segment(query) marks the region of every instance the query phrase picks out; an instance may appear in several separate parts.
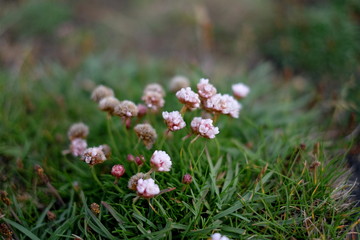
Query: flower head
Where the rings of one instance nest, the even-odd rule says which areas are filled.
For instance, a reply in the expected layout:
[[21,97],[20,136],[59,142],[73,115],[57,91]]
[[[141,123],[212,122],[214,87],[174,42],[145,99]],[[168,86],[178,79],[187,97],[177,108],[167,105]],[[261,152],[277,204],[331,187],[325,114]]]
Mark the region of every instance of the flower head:
[[112,89],[102,85],[98,85],[93,91],[91,97],[92,100],[99,103],[101,99],[106,98],[104,97],[114,96],[114,93]]
[[85,139],[89,133],[89,129],[88,126],[83,123],[79,122],[81,123],[76,123],[72,125],[68,131],[68,136],[70,140],[76,139],[77,138],[81,138]]
[[239,113],[241,109],[241,105],[231,96],[227,94],[222,95],[220,94],[216,94],[204,102],[204,108],[209,111],[214,112],[220,113],[222,114],[229,115],[234,118],[238,118],[239,117]]
[[237,99],[241,99],[245,97],[249,94],[250,90],[250,88],[246,85],[242,83],[240,83],[232,85],[232,88],[233,94]]
[[191,109],[195,109],[199,107],[200,106],[200,102],[199,95],[192,91],[190,87],[186,87],[188,88],[183,88],[176,93],[176,97],[178,98],[181,103],[185,104],[187,108]]
[[70,146],[70,152],[71,152],[73,156],[81,156],[86,149],[87,148],[87,144],[86,140],[85,140],[81,138],[76,138],[72,140]]
[[115,107],[114,111],[114,115],[115,115],[126,118],[136,117],[138,114],[138,109],[136,105],[133,102],[126,100],[124,101],[123,101]]
[[156,150],[153,154],[150,160],[151,165],[152,167],[155,171],[164,172],[170,171],[172,164],[170,157],[165,151]]
[[163,88],[160,84],[156,83],[151,83],[146,86],[144,90],[144,95],[147,92],[155,92],[159,93],[163,98],[165,96],[165,92]]
[[214,136],[219,133],[219,131],[218,127],[214,127],[213,124],[213,120],[211,119],[203,119],[199,117],[196,117],[192,120],[191,125],[192,131],[197,134],[203,137],[211,139],[216,137]]
[[139,178],[140,179],[144,179],[146,178],[146,174],[139,172],[141,173],[137,173],[137,174],[132,176],[129,180],[128,184],[128,188],[132,190],[136,190]]
[[160,191],[159,187],[154,181],[152,178],[151,178],[144,180],[145,179],[140,179],[138,180],[136,188],[137,192],[138,195],[145,198],[151,198],[155,196],[160,193]]
[[192,176],[189,174],[185,174],[183,177],[182,182],[185,184],[190,184],[192,181]]
[[148,108],[152,109],[152,110],[156,111],[163,107],[165,103],[165,101],[163,98],[162,94],[158,93],[160,92],[152,91],[148,91],[143,93],[142,100],[144,101]]
[[211,84],[210,84],[208,79],[205,79],[203,77],[197,85],[199,97],[203,99],[207,99],[211,97],[217,93],[217,89]]
[[124,175],[125,171],[125,169],[123,165],[114,165],[111,170],[111,173],[114,177],[119,178]]
[[152,147],[155,142],[157,138],[157,134],[154,128],[149,124],[145,123],[146,124],[139,124],[134,127],[134,129],[137,135],[143,142],[145,146],[149,149]]
[[147,107],[146,106],[142,104],[138,104],[137,106],[138,110],[138,117],[140,118],[146,115],[147,111]]
[[112,96],[102,98],[99,102],[99,109],[103,111],[107,112],[111,114],[113,114],[115,109],[120,103],[120,101],[116,98]]
[[175,92],[179,91],[180,89],[185,88],[190,86],[190,83],[188,79],[184,76],[182,76],[178,75],[178,76],[173,77],[170,82],[169,87],[170,91]]
[[81,157],[81,160],[85,161],[88,164],[92,166],[93,165],[101,163],[105,161],[106,159],[106,157],[101,147],[92,147],[85,150]]
[[185,127],[186,125],[186,124],[181,115],[178,111],[174,111],[172,112],[163,112],[162,115],[170,131],[176,131],[181,129]]
[[220,234],[220,233],[216,233],[211,235],[211,240],[230,240],[227,236],[223,235]]

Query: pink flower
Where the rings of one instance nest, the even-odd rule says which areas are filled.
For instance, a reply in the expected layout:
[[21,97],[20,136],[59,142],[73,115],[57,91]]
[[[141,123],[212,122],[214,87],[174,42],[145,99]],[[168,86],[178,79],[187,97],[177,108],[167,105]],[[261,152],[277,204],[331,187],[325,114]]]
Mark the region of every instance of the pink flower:
[[103,151],[102,147],[91,147],[93,148],[89,148],[84,151],[81,157],[81,159],[90,165],[93,165],[101,163],[105,161],[106,159],[106,157]]
[[239,117],[239,113],[241,109],[241,105],[231,96],[227,94],[222,95],[220,94],[216,94],[204,102],[204,108],[209,111],[214,112],[220,113],[222,114],[229,115],[234,118],[238,118]]
[[250,88],[246,85],[242,83],[240,83],[232,85],[232,88],[233,94],[237,99],[241,99],[245,97],[249,94],[250,90]]
[[190,184],[192,181],[192,176],[189,174],[185,174],[183,177],[182,182],[185,184]]
[[206,79],[202,78],[201,80],[200,78],[200,83],[197,84],[198,91],[199,97],[203,99],[207,99],[211,97],[216,94],[217,90],[212,84],[210,84],[208,79]]
[[125,171],[125,169],[123,165],[114,165],[112,168],[111,173],[114,177],[119,178],[124,175]]
[[70,150],[73,156],[81,156],[86,149],[87,148],[87,144],[86,140],[85,140],[81,138],[76,138],[71,141]]
[[230,240],[227,236],[223,235],[220,234],[220,233],[216,233],[211,235],[211,240]]
[[136,186],[137,194],[142,197],[147,198],[151,198],[155,196],[160,193],[160,191],[159,187],[154,181],[152,178],[146,179],[145,180],[141,178],[138,181]]
[[190,87],[186,87],[188,88],[183,88],[176,93],[176,97],[178,98],[181,103],[185,104],[187,108],[191,109],[195,109],[199,107],[200,106],[200,102],[199,95],[192,91]]
[[138,104],[137,106],[138,110],[138,117],[140,118],[146,115],[147,111],[147,107],[146,106],[142,104]]
[[175,111],[171,112],[163,112],[162,115],[170,131],[176,131],[181,129],[185,127],[186,125],[181,115],[178,111]]
[[195,133],[203,137],[211,139],[215,138],[215,135],[219,133],[219,131],[218,127],[214,127],[213,124],[213,120],[209,119],[203,119],[199,117],[195,117],[192,121],[191,123],[191,127],[194,133]]
[[143,102],[144,101],[148,108],[152,109],[152,110],[156,111],[164,106],[165,100],[164,100],[162,95],[158,92],[154,91],[146,91],[142,97]]
[[155,171],[164,172],[170,171],[170,170],[172,163],[169,155],[164,151],[160,151],[156,150],[153,154],[150,161],[152,167]]

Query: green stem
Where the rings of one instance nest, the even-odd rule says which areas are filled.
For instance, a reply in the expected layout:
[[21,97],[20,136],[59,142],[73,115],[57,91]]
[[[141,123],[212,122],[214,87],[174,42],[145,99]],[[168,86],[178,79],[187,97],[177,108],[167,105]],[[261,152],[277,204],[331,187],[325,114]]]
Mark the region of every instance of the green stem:
[[103,188],[103,186],[98,178],[96,174],[95,167],[93,166],[91,166],[91,172],[94,179],[98,185],[102,188]]

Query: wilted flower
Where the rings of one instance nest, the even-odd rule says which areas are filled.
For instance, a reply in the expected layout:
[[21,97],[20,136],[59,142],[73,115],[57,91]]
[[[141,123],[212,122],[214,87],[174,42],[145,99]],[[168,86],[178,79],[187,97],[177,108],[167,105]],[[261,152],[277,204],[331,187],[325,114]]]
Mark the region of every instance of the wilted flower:
[[182,182],[185,184],[190,184],[192,181],[192,176],[189,174],[185,174],[183,177]]
[[187,108],[191,109],[195,109],[199,107],[200,106],[200,102],[199,95],[192,91],[190,87],[186,87],[188,88],[183,88],[176,93],[176,96],[182,104],[183,103]]
[[151,178],[144,180],[145,179],[140,179],[138,180],[136,188],[137,192],[138,195],[145,198],[151,198],[155,196],[160,193],[160,191],[159,187],[154,181],[152,178]]
[[104,97],[114,96],[114,93],[112,89],[102,85],[98,85],[93,91],[91,97],[92,100],[99,103],[101,99],[106,98]]
[[124,101],[123,101],[115,107],[114,112],[113,111],[114,115],[115,115],[126,118],[136,117],[138,114],[138,109],[136,105],[133,102],[126,100]]
[[159,93],[163,98],[165,96],[165,92],[163,88],[160,84],[156,83],[151,83],[146,86],[144,90],[144,95],[147,92],[155,92]]
[[89,133],[89,129],[88,126],[83,123],[79,122],[81,123],[76,123],[72,125],[68,131],[68,136],[70,140],[72,140],[78,138],[86,138]]
[[147,177],[146,174],[139,172],[141,173],[138,173],[130,178],[128,184],[128,188],[132,190],[136,190],[139,178],[140,179],[145,179]]
[[114,165],[112,168],[111,173],[114,177],[119,178],[124,175],[125,171],[125,169],[123,165]]
[[233,94],[237,99],[241,99],[245,97],[249,94],[250,90],[250,88],[246,85],[242,83],[240,83],[232,85],[232,88]]
[[107,112],[111,114],[113,114],[113,113],[115,109],[120,103],[120,101],[116,98],[112,96],[108,96],[100,100],[99,105],[99,109],[103,111]]
[[185,127],[186,125],[186,124],[181,115],[178,111],[174,111],[172,112],[163,112],[162,115],[166,123],[169,130],[172,131],[176,131],[181,129]]
[[199,117],[195,117],[192,121],[191,123],[191,127],[194,133],[195,133],[203,137],[211,139],[216,137],[214,136],[219,133],[219,131],[218,127],[214,127],[213,124],[213,120],[211,119],[203,119]]
[[210,84],[208,79],[205,79],[203,77],[197,85],[199,97],[203,99],[207,99],[215,95],[217,91],[217,89],[211,84]]
[[156,150],[153,154],[150,160],[151,165],[152,167],[155,171],[164,172],[170,171],[172,164],[170,157],[165,151]]
[[137,135],[143,142],[145,146],[149,149],[152,147],[155,142],[157,138],[157,135],[155,130],[150,124],[144,123],[146,124],[139,124],[134,127],[134,129]]
[[56,219],[56,214],[51,211],[47,211],[47,213],[46,214],[49,221],[52,221]]
[[163,107],[165,103],[165,101],[160,93],[153,91],[148,91],[143,93],[145,94],[142,96],[142,100],[144,101],[148,108],[152,109],[152,110],[156,111]]
[[170,82],[169,87],[170,91],[175,92],[179,91],[180,89],[185,88],[190,86],[190,83],[188,79],[184,76],[182,76],[178,75],[178,76],[173,77]]
[[221,235],[220,233],[216,233],[211,235],[211,239],[209,240],[230,240],[229,238],[224,235]]
[[100,206],[96,203],[92,203],[90,206],[90,208],[91,210],[94,215],[98,215],[100,212]]
[[73,156],[81,156],[86,149],[87,148],[87,144],[86,140],[85,140],[81,138],[76,138],[72,140],[70,146],[70,152],[71,152]]
[[106,157],[101,147],[92,147],[85,150],[81,158],[81,160],[85,161],[87,164],[92,165],[98,164],[104,162],[106,159]]
[[234,118],[238,118],[241,107],[240,103],[239,103],[231,96],[227,94],[222,95],[220,94],[216,94],[204,102],[204,108],[209,111],[222,114],[229,115]]
[[105,144],[99,146],[102,150],[105,155],[106,159],[109,159],[111,155],[111,149],[109,145]]

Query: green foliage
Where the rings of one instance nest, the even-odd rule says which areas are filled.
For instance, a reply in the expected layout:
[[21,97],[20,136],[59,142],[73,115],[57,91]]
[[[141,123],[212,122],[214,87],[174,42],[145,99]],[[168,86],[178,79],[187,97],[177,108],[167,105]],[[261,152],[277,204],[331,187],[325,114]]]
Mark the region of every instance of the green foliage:
[[264,36],[260,37],[261,41],[261,46],[265,54],[276,60],[282,67],[287,67],[299,71],[304,71],[315,76],[324,75],[344,75],[348,77],[356,68],[359,61],[360,51],[358,43],[360,39],[359,23],[356,22],[351,13],[355,8],[345,8],[350,4],[341,6],[333,6],[301,7],[287,9],[287,12],[280,12],[273,23],[265,32]]

